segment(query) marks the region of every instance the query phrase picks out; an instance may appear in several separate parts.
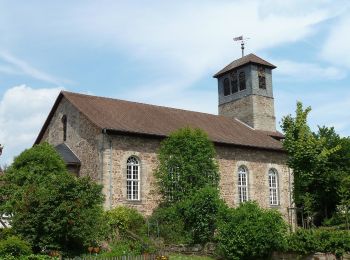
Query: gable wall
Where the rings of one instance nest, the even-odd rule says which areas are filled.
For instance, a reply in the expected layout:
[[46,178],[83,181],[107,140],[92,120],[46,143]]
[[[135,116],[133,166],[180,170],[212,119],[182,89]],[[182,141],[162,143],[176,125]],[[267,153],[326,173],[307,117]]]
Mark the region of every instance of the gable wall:
[[61,120],[63,115],[67,115],[67,134],[66,143],[77,156],[81,160],[80,176],[89,176],[97,181],[100,179],[100,156],[99,149],[102,135],[100,130],[95,126],[81,113],[65,98],[63,97],[54,114],[40,142],[46,141],[54,146],[63,143],[63,125]]
[[[108,187],[106,202],[106,208],[114,207],[118,205],[127,205],[135,208],[146,215],[150,215],[159,202],[159,197],[156,192],[155,180],[153,173],[158,164],[157,155],[160,141],[156,139],[115,135],[117,136],[110,137],[112,141],[112,158],[110,156],[109,152],[104,155],[104,179],[105,187]],[[248,168],[249,188],[249,199],[257,201],[262,207],[270,207],[269,202],[268,170],[273,167],[278,171],[279,177],[279,182],[280,206],[275,207],[282,213],[286,220],[288,219],[287,207],[289,207],[289,172],[286,163],[286,155],[282,153],[276,152],[241,148],[224,146],[216,146],[217,156],[221,178],[220,184],[221,196],[227,202],[229,206],[233,207],[238,205],[237,169],[240,165],[244,165]],[[141,201],[137,202],[126,200],[126,164],[127,158],[133,154],[141,160]],[[109,167],[112,160],[112,168]]]

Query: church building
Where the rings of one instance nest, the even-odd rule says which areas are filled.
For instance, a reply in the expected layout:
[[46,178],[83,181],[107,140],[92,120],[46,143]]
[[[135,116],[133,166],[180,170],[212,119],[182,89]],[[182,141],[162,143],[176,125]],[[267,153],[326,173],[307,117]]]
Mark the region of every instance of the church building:
[[277,208],[289,222],[294,221],[289,210],[292,204],[291,194],[292,176],[290,170],[286,164],[287,155],[282,146],[283,135],[276,130],[272,81],[272,71],[275,66],[251,53],[234,61],[214,75],[218,83],[218,115],[190,111],[121,100],[104,97],[100,97],[62,91],[57,98],[34,144],[46,141],[54,146],[66,163],[69,170],[80,176],[89,176],[97,182],[103,184],[106,210],[123,204],[132,207],[149,216],[160,201],[156,191],[154,172],[157,165],[157,154],[160,142],[175,130],[185,127],[200,128],[206,132],[215,145],[220,174],[220,191],[222,197],[232,208],[247,200],[256,200],[263,208]]

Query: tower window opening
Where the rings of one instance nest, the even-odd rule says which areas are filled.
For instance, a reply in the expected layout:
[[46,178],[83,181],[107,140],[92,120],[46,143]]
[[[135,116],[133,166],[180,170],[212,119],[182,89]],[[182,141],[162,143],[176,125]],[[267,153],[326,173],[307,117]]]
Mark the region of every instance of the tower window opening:
[[258,71],[259,87],[261,89],[266,89],[266,82],[265,71],[264,67],[260,66],[259,68],[258,66]]
[[239,87],[240,91],[245,90],[246,88],[245,72],[243,71],[239,73]]
[[227,78],[225,78],[223,83],[224,87],[224,96],[226,96],[230,95],[230,86],[229,79]]
[[235,71],[231,73],[231,81],[232,93],[234,93],[238,92],[238,87],[237,72]]

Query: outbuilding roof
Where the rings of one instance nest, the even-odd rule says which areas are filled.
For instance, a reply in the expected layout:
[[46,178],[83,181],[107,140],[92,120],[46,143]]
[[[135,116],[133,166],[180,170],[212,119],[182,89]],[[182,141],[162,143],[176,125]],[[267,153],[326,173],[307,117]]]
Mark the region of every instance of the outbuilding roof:
[[222,116],[166,107],[146,104],[116,99],[101,97],[62,91],[59,95],[35,143],[39,143],[45,132],[56,109],[63,97],[65,98],[94,124],[99,128],[109,133],[120,133],[132,135],[145,135],[157,137],[166,137],[175,130],[185,127],[199,128],[205,131],[214,143],[249,147],[273,150],[283,150],[280,142],[270,136],[279,135],[278,132],[267,132],[256,130],[243,123],[238,120]]
[[250,63],[257,64],[269,67],[273,69],[277,67],[276,66],[259,57],[252,53],[235,60],[218,72],[212,77],[217,78],[227,72],[240,67],[242,66]]

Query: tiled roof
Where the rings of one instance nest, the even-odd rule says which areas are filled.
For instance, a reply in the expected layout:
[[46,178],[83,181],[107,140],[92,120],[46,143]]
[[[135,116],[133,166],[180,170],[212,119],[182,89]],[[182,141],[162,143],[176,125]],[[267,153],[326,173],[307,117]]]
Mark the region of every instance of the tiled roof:
[[217,78],[223,74],[229,71],[242,66],[246,64],[251,63],[263,65],[269,67],[273,69],[277,67],[276,66],[255,55],[253,54],[249,54],[245,56],[243,56],[243,57],[236,60],[235,60],[218,72],[212,77]]
[[80,94],[62,91],[57,99],[55,104],[48,117],[35,143],[39,143],[61,99],[64,97],[82,113],[94,124],[101,129],[105,129],[111,132],[116,132],[130,134],[138,134],[165,137],[177,129],[185,127],[200,128],[206,132],[211,140],[216,143],[250,147],[273,150],[282,150],[282,143],[269,136],[266,132],[255,130],[249,127],[237,120],[222,116],[171,108],[121,100]]

